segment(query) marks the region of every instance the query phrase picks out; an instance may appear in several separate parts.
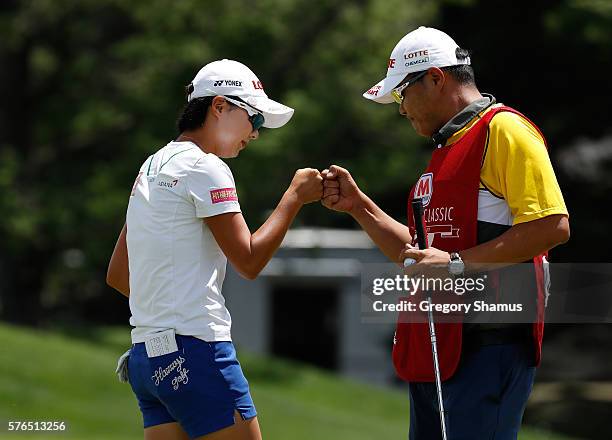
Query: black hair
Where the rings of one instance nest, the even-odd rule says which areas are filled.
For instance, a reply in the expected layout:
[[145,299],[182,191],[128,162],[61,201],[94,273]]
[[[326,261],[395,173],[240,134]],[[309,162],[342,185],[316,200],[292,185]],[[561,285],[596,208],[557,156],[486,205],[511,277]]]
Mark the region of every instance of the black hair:
[[[186,104],[176,122],[176,127],[179,133],[179,134],[185,131],[195,130],[203,125],[208,111],[215,96],[207,96],[203,97],[194,98]],[[189,98],[190,94],[194,92],[194,85],[191,83],[185,87],[186,98]],[[236,107],[236,105],[230,102],[228,102],[231,108]],[[227,96],[241,101],[243,101],[239,97]]]
[[[461,64],[459,65],[451,66],[443,68],[444,71],[449,73],[457,82],[463,85],[475,85],[475,76],[474,71],[471,65]],[[469,57],[471,53],[467,50],[459,47],[456,50],[456,54],[457,60],[463,60]]]
[[179,133],[194,130],[202,126],[204,123],[208,110],[212,104],[214,96],[207,96],[193,99],[186,104],[176,122],[176,126]]

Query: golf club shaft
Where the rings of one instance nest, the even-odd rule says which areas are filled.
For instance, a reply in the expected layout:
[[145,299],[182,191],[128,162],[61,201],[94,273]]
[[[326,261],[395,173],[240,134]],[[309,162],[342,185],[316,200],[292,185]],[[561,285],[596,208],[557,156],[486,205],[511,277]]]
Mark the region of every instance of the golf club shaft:
[[440,370],[439,369],[439,361],[437,349],[437,342],[433,317],[431,297],[428,293],[427,297],[428,307],[428,321],[429,327],[433,361],[435,373],[435,377],[439,410],[441,428],[443,440],[447,440],[445,417]]
[[[441,379],[437,346],[437,341],[431,304],[432,304],[431,296],[430,292],[426,292],[428,305],[428,320],[430,337],[437,394],[442,437],[443,440],[447,440],[447,436],[445,418]],[[423,218],[423,209],[422,200],[420,199],[413,199],[412,204],[415,228],[416,233],[419,246],[419,249],[426,249],[428,246],[426,233]]]

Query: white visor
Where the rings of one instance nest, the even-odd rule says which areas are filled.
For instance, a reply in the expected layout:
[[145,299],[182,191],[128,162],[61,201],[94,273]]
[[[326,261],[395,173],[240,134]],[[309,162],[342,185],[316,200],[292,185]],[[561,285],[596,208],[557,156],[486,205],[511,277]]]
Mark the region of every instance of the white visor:
[[402,74],[386,77],[377,83],[362,95],[365,98],[383,104],[389,104],[395,102],[390,92],[399,85],[407,74],[401,73]]
[[405,35],[396,45],[392,51],[387,62],[387,76],[376,84],[363,94],[364,98],[383,104],[389,104],[395,102],[390,92],[399,85],[408,74],[427,70],[432,67],[441,68],[458,65],[471,65],[470,57],[458,59],[457,54],[458,45],[448,34],[436,29],[422,26],[417,29]]
[[279,128],[286,124],[290,120],[294,113],[294,109],[284,105],[269,98],[264,96],[239,96],[242,100],[261,112],[264,116],[265,121],[262,127],[271,128]]
[[204,66],[197,74],[191,84],[193,88],[187,100],[207,96],[235,96],[261,112],[265,119],[263,127],[270,128],[279,128],[286,124],[292,117],[295,110],[269,98],[264,91],[263,85],[252,71],[245,65],[233,60],[224,59],[222,60],[214,61]]

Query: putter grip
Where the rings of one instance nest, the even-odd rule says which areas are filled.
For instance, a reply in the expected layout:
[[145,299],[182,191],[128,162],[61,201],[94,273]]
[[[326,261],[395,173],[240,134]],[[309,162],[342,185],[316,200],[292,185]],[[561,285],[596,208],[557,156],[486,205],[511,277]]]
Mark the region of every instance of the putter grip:
[[[422,199],[418,198],[412,200],[412,206],[415,229],[417,236],[418,244],[420,249],[426,249],[427,247],[426,233],[425,232],[423,218],[423,210]],[[409,258],[405,258],[403,264],[405,268],[409,266],[416,263],[415,259]]]
[[427,242],[425,229],[424,225],[423,214],[423,210],[422,199],[418,198],[412,200],[412,206],[414,219],[415,229],[417,236],[418,245],[421,250],[427,249]]

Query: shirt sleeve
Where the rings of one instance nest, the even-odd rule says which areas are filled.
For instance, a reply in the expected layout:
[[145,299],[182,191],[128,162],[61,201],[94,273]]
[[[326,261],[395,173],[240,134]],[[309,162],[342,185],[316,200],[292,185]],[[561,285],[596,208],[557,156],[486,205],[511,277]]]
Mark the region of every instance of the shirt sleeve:
[[196,209],[196,217],[203,218],[231,212],[241,212],[240,206],[238,200],[234,179],[230,169],[221,159],[205,157],[197,161],[193,168],[186,177],[187,196],[193,201]]
[[500,112],[491,119],[488,146],[481,172],[482,183],[494,194],[505,199],[513,217],[513,224],[517,224],[527,222],[555,214],[569,215],[544,142],[538,130],[518,114],[510,112]]

